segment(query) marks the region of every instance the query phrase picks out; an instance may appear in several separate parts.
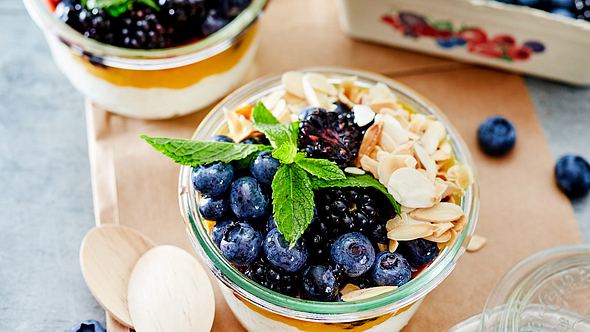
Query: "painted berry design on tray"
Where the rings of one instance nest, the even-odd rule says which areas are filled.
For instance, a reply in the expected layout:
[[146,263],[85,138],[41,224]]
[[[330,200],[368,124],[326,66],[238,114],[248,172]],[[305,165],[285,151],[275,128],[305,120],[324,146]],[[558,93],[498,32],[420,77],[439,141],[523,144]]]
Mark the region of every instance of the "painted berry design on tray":
[[[456,160],[444,124],[432,116],[417,113],[401,102],[387,85],[380,83],[362,88],[353,76],[334,83],[321,74],[290,72],[283,75],[281,88],[253,102],[225,112],[227,130],[206,141],[141,136],[153,147],[179,163],[193,167],[192,180],[201,217],[220,253],[244,275],[262,286],[285,295],[316,301],[355,301],[395,290],[419,275],[454,241],[467,223],[461,204],[465,191],[473,182],[471,170]],[[406,17],[410,21],[418,18]]]

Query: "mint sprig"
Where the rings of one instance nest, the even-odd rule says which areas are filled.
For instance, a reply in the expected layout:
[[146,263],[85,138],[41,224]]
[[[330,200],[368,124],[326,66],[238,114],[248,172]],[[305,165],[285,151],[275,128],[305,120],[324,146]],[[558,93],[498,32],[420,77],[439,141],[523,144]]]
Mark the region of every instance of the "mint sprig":
[[132,8],[134,3],[141,3],[146,5],[156,10],[160,10],[158,4],[153,0],[83,0],[80,2],[90,10],[95,9],[102,9],[106,11],[111,17],[116,17],[129,10]]
[[258,102],[252,112],[252,117],[255,128],[265,134],[265,135],[275,149],[272,153],[273,157],[286,164],[289,164],[293,162],[297,151],[297,144],[298,126],[291,124],[285,125],[281,124],[265,106],[262,102]]
[[325,159],[303,158],[295,162],[297,165],[312,175],[321,179],[326,180],[340,180],[346,177],[344,173],[335,163]]

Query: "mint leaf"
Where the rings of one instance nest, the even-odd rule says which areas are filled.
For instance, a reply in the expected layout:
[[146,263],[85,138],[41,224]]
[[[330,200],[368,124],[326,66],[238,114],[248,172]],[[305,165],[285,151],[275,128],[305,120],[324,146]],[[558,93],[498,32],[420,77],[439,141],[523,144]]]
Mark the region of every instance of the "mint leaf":
[[371,187],[376,189],[382,192],[389,200],[392,204],[396,213],[401,214],[401,209],[400,205],[387,190],[388,189],[384,186],[377,180],[370,175],[364,174],[365,175],[352,176],[348,176],[344,179],[336,180],[326,180],[319,178],[312,178],[312,188],[315,190],[323,188],[340,187]]
[[267,150],[271,150],[268,146],[256,144],[247,144],[220,142],[201,141],[171,138],[157,137],[151,137],[144,134],[139,136],[157,150],[169,157],[179,164],[190,166],[194,166],[216,162],[227,162],[244,159],[256,152]]
[[132,8],[135,2],[144,4],[156,10],[159,10],[159,7],[154,0],[82,0],[82,5],[86,6],[90,10],[95,9],[104,9],[110,16],[115,17],[119,16],[126,11]]
[[283,144],[278,147],[272,152],[272,156],[276,159],[278,159],[281,163],[286,164],[290,164],[294,162],[294,159],[297,153],[297,148],[295,145],[289,144]]
[[252,117],[255,124],[264,125],[279,125],[280,123],[272,113],[266,107],[260,100],[255,106],[252,112]]
[[311,222],[314,214],[314,196],[309,177],[305,171],[296,164],[282,164],[273,178],[272,187],[273,213],[278,229],[288,242],[293,246],[300,237]]
[[299,166],[312,175],[316,177],[320,178],[324,180],[334,180],[345,179],[346,177],[343,171],[333,162],[326,159],[302,158],[296,162]]
[[281,124],[274,116],[264,105],[262,102],[258,102],[254,108],[252,115],[253,122],[256,129],[264,133],[271,143],[272,147],[276,149],[273,153],[273,157],[280,160],[283,164],[288,164],[292,163],[297,152],[297,134],[298,126],[296,129],[292,124],[286,125]]

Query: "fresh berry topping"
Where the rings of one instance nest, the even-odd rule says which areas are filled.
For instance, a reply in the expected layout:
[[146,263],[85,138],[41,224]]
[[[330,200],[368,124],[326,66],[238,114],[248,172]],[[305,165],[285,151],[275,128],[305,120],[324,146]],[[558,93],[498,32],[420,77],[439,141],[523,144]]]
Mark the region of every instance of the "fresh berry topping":
[[273,229],[277,228],[276,222],[273,216],[270,216],[268,220],[267,221],[267,227],[266,231],[268,232]]
[[379,286],[400,286],[408,282],[411,278],[411,272],[410,265],[404,257],[398,253],[392,253],[388,251],[383,251],[376,255],[375,263],[371,269],[370,273],[373,284]]
[[579,19],[583,19],[587,21],[590,21],[590,0],[575,0],[574,5],[575,5],[575,9],[576,17]]
[[199,28],[205,18],[206,10],[205,0],[159,0],[158,2],[163,22],[175,29],[175,33],[170,37],[177,43],[182,43],[199,36],[194,34]]
[[228,19],[224,16],[220,14],[217,9],[211,9],[208,13],[201,27],[201,33],[204,37],[212,34],[224,27],[228,23]]
[[514,126],[506,119],[502,117],[496,116],[487,119],[480,125],[477,131],[478,142],[482,150],[486,153],[493,156],[499,156],[507,153],[514,147],[516,139],[516,132]]
[[262,258],[260,258],[253,263],[244,273],[247,277],[261,285],[274,291],[291,296],[296,296],[298,293],[299,279],[298,275],[289,273],[277,268],[275,268]]
[[373,284],[371,279],[370,272],[355,278],[348,278],[346,282],[357,286],[362,289],[373,287]]
[[236,266],[245,267],[252,263],[259,255],[262,242],[262,234],[247,223],[238,223],[236,224],[230,224],[227,228],[220,242],[220,250],[223,256]]
[[304,265],[308,257],[308,252],[306,247],[300,240],[291,249],[288,242],[287,242],[276,227],[268,232],[264,241],[263,246],[266,260],[274,266],[283,270],[291,273],[299,271]]
[[214,197],[218,197],[224,194],[230,188],[234,175],[234,169],[232,165],[218,162],[207,166],[200,166],[193,168],[192,177],[192,181],[195,189],[202,193],[202,194]]
[[263,135],[258,135],[260,136],[254,136],[246,139],[240,142],[240,143],[247,144],[257,144],[270,145],[270,141]]
[[298,141],[300,150],[307,153],[308,157],[327,159],[333,161],[341,167],[352,166],[357,156],[363,135],[360,127],[358,127],[347,113],[329,112],[321,108],[311,108],[303,111],[300,115],[302,120],[299,125],[299,134]]
[[216,135],[211,138],[210,141],[217,142],[221,142],[234,143],[234,140],[231,138],[225,135],[223,135],[219,134],[221,135]]
[[154,10],[146,6],[136,5],[136,9],[132,11],[128,11],[118,17],[120,24],[120,34],[115,42],[119,46],[136,49],[151,49],[164,48],[172,46],[170,39],[166,34],[166,29],[159,20]]
[[71,328],[70,332],[106,332],[106,330],[102,325],[101,323],[95,320],[85,320],[80,322],[73,327]]
[[251,221],[262,217],[266,215],[269,204],[269,199],[262,190],[257,180],[249,176],[244,176],[233,182],[231,186],[230,199],[230,206],[234,214],[241,220]]
[[585,159],[580,156],[574,155],[563,155],[557,162],[555,166],[555,175],[558,186],[569,198],[578,198],[587,195],[590,190],[590,165]]
[[261,183],[267,185],[271,185],[273,178],[277,171],[280,165],[279,161],[271,156],[271,153],[268,151],[263,151],[256,156],[250,163],[250,170],[253,176]]
[[233,221],[229,220],[224,220],[222,221],[217,221],[213,227],[212,230],[212,238],[215,244],[219,247],[222,239],[227,229],[230,224],[234,223]]
[[337,299],[339,290],[339,284],[333,268],[325,265],[311,265],[303,272],[302,277],[301,297],[308,300],[325,301],[334,301]]
[[360,233],[356,232],[352,232],[340,236],[334,243],[331,249],[331,257],[334,262],[340,266],[345,274],[350,277],[357,277],[363,274],[369,270],[373,264],[375,259],[375,251],[369,239]]
[[415,239],[417,240],[405,241],[400,241],[399,246],[396,252],[402,255],[408,262],[413,269],[418,269],[433,261],[437,257],[439,253],[439,249],[436,243],[423,239]]
[[210,220],[214,221],[219,220],[225,217],[229,210],[229,202],[228,198],[223,196],[217,198],[204,195],[199,201],[199,211],[204,218]]

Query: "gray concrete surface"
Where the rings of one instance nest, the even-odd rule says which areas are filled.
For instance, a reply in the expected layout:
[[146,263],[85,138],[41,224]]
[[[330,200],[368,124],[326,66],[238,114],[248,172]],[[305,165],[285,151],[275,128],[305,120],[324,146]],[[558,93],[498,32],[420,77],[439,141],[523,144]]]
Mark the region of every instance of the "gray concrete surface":
[[[42,35],[29,18],[19,0],[0,0],[0,331],[66,331],[80,319],[103,319],[103,313],[86,288],[79,269],[78,250],[82,237],[94,224],[93,218],[85,126],[82,98],[69,84],[53,63]],[[527,77],[527,84],[555,156],[568,152],[580,153],[590,160],[590,89],[575,88]],[[590,242],[590,202],[582,200],[574,203],[576,214],[586,240]]]

